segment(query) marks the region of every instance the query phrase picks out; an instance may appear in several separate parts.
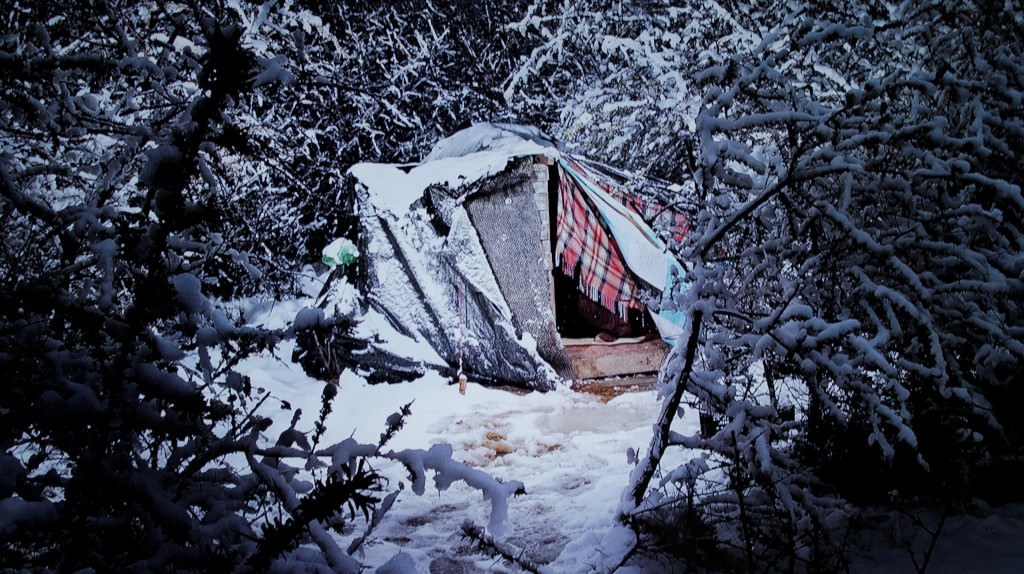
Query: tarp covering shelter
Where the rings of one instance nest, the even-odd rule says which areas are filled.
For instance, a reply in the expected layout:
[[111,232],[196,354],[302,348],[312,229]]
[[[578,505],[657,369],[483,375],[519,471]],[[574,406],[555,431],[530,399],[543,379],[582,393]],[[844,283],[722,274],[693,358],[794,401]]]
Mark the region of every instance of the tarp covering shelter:
[[428,342],[449,369],[463,371],[474,381],[547,389],[578,376],[559,331],[556,285],[574,284],[582,302],[592,302],[612,316],[635,319],[643,313],[660,326],[663,339],[677,335],[681,321],[658,308],[665,292],[679,286],[684,270],[665,247],[662,235],[685,232],[685,221],[653,199],[629,191],[622,176],[568,154],[536,129],[508,125],[478,124],[440,142],[422,163],[414,165],[358,164],[350,172],[360,183],[361,252],[365,254],[370,304],[407,336]]

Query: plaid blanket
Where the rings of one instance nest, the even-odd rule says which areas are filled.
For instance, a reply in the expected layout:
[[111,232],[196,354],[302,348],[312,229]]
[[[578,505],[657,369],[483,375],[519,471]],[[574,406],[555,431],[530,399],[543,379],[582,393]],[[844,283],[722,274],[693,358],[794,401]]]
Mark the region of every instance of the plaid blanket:
[[[626,267],[616,242],[603,226],[600,216],[590,205],[582,190],[572,176],[560,167],[559,172],[559,189],[555,254],[556,261],[567,276],[574,277],[578,273],[581,290],[592,300],[623,317],[629,308],[643,308],[639,299],[640,285]],[[601,182],[608,191],[614,191],[608,184]]]

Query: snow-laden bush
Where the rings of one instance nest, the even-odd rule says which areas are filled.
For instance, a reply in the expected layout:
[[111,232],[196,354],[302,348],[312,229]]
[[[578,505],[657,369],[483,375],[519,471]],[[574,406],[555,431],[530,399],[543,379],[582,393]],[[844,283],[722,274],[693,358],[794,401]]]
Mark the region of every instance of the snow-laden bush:
[[779,23],[783,15],[774,2],[742,1],[724,3],[695,0],[680,2],[611,2],[596,0],[569,2],[531,1],[521,18],[507,27],[509,31],[524,36],[530,49],[503,83],[503,94],[510,107],[526,118],[543,123],[548,132],[580,147],[588,156],[640,173],[678,182],[690,179],[697,168],[690,155],[696,144],[693,133],[700,102],[698,79],[700,70],[727,63],[733,55],[751,53],[767,30]]
[[[776,26],[759,33],[756,45],[700,72],[695,78],[704,95],[694,125],[697,140],[687,161],[694,165],[700,206],[680,259],[691,263],[689,291],[678,300],[691,316],[691,337],[679,347],[664,369],[666,407],[647,458],[641,458],[624,501],[624,516],[638,525],[645,515],[674,504],[697,509],[718,528],[717,536],[754,569],[828,569],[842,541],[846,506],[830,492],[858,502],[884,502],[891,496],[935,495],[948,499],[994,495],[987,477],[1019,460],[1021,395],[1016,367],[1024,356],[1020,342],[1024,284],[1022,179],[1018,168],[1024,148],[1024,56],[1019,15],[1003,5],[935,1],[894,6],[861,3],[840,11],[824,11],[812,4],[796,6]],[[685,402],[716,415],[718,425],[703,436],[681,436],[670,430],[671,419]],[[663,449],[676,445],[706,451],[697,460],[653,482]],[[784,415],[784,406],[799,406],[794,421]]]
[[414,491],[422,493],[430,470],[439,489],[460,480],[482,490],[492,507],[490,530],[502,529],[506,500],[522,485],[499,482],[452,460],[450,449],[385,451],[386,439],[402,425],[403,413],[392,416],[380,444],[318,444],[336,387],[324,386],[324,408],[313,429],[303,429],[298,415],[278,438],[264,436],[271,423],[259,410],[267,400],[235,366],[249,354],[271,351],[285,333],[250,327],[220,297],[242,293],[288,289],[282,282],[302,263],[295,245],[303,230],[284,191],[301,154],[283,155],[284,139],[294,127],[287,103],[296,77],[274,51],[276,41],[315,33],[319,22],[311,14],[275,4],[65,3],[20,2],[4,11],[0,52],[0,209],[4,238],[0,245],[0,366],[0,562],[9,570],[103,572],[317,570],[359,572],[357,523],[369,533],[397,497],[371,466],[375,460],[397,461],[408,467]]

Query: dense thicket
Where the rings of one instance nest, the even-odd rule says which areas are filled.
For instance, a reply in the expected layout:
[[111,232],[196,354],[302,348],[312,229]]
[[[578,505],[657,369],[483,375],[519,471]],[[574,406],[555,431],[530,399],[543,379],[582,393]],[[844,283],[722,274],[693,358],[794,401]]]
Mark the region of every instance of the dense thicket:
[[[427,468],[437,472],[443,485],[459,479],[486,491],[495,508],[491,529],[500,529],[503,503],[516,489],[451,461],[451,450],[383,452],[407,411],[392,417],[379,445],[319,444],[336,390],[326,385],[319,420],[307,424],[297,412],[280,435],[267,438],[266,393],[255,390],[236,364],[253,353],[270,351],[290,332],[248,327],[234,297],[293,293],[296,275],[310,260],[307,242],[343,232],[351,211],[341,185],[346,153],[363,153],[344,130],[364,108],[339,112],[337,103],[350,93],[334,67],[339,41],[317,15],[287,3],[125,3],[100,1],[64,3],[17,2],[3,7],[0,47],[0,300],[0,535],[0,568],[42,571],[244,571],[315,569],[355,572],[362,566],[352,556],[397,495],[370,465],[374,458],[396,459],[408,468],[414,491],[422,494]],[[355,522],[367,525],[363,537],[352,528]]]
[[[1020,13],[1006,5],[934,1],[896,6],[867,3],[827,12],[812,3],[790,6],[781,21],[763,20],[755,42],[694,76],[703,96],[694,121],[695,142],[681,158],[692,166],[700,207],[682,254],[691,267],[691,290],[679,299],[693,319],[693,338],[666,366],[670,397],[665,417],[672,417],[680,398],[717,417],[717,427],[698,437],[674,434],[665,418],[651,450],[656,458],[666,444],[706,451],[661,482],[690,517],[690,533],[701,535],[699,514],[756,570],[833,569],[850,514],[842,499],[876,505],[925,495],[950,504],[976,497],[999,500],[1016,489],[998,477],[1020,472],[1021,426],[1013,412],[1021,406],[1020,376],[1024,263],[1022,178],[1017,168],[1024,145],[1024,53]],[[643,502],[652,467],[648,458],[636,471],[629,516],[640,517],[667,503],[661,496]],[[785,417],[785,406],[798,405],[796,420]]]

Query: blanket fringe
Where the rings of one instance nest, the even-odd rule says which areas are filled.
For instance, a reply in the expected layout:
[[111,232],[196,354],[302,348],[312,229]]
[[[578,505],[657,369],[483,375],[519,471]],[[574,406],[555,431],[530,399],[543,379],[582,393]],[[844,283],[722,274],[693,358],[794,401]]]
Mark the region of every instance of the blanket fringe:
[[[589,299],[598,303],[606,309],[614,313],[621,319],[627,319],[629,309],[634,308],[638,309],[643,307],[639,301],[628,300],[624,301],[610,297],[606,297],[602,292],[599,285],[585,284],[581,278],[578,284],[578,290]],[[560,260],[558,263],[564,275],[571,278],[574,274],[580,255],[570,258],[566,258],[563,253],[558,255]]]

